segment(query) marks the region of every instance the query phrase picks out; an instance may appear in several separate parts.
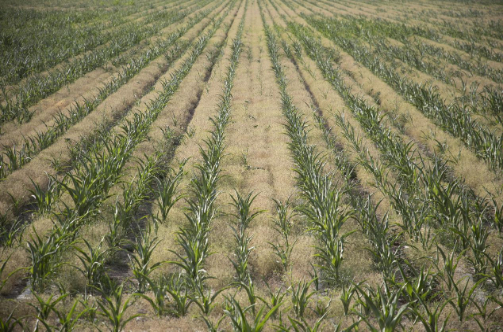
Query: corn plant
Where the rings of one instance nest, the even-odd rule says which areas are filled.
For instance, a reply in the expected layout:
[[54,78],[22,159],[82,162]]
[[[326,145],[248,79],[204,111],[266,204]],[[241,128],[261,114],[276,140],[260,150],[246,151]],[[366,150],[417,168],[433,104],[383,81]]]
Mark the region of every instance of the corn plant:
[[235,270],[236,274],[235,279],[238,281],[246,281],[249,276],[248,264],[249,258],[251,254],[254,249],[250,244],[252,237],[244,234],[240,234],[237,230],[233,228],[234,234],[236,241],[236,247],[234,251],[234,255],[235,259],[229,258]]
[[131,261],[132,271],[138,282],[138,292],[141,293],[145,292],[148,283],[148,279],[147,279],[152,272],[161,266],[165,262],[158,262],[151,265],[151,258],[154,251],[160,242],[157,237],[151,238],[150,231],[149,229],[147,232],[141,234],[141,235],[134,247],[135,254],[129,256]]
[[213,292],[209,289],[205,291],[201,285],[195,285],[196,293],[190,296],[192,302],[199,307],[199,308],[204,315],[209,315],[216,304],[215,301],[220,293],[227,289],[227,287],[225,287]]
[[449,255],[444,251],[441,247],[437,245],[437,249],[436,256],[431,260],[437,269],[445,284],[448,290],[450,291],[454,289],[454,277],[458,266],[464,252],[463,250],[459,255],[456,252],[457,247],[456,245]]
[[[421,301],[426,302],[438,298],[439,292],[435,290],[439,287],[438,274],[432,273],[430,269],[426,270],[423,266],[418,269],[414,267],[414,265],[407,261],[404,261],[404,264],[398,267],[403,281],[399,282],[395,280],[390,280],[390,284],[394,284],[398,287],[405,286],[403,292],[403,296],[408,299],[410,303],[414,306],[414,302]],[[406,267],[407,271],[404,271]]]
[[17,218],[13,221],[8,220],[7,217],[0,217],[1,228],[0,229],[0,239],[3,246],[7,247],[11,247],[17,242],[21,242],[23,234],[25,227],[24,223],[21,218]]
[[24,268],[20,268],[16,269],[8,274],[9,275],[4,276],[4,272],[6,268],[8,263],[12,256],[12,254],[10,254],[10,255],[0,261],[0,263],[2,263],[0,267],[0,277],[3,279],[0,279],[0,292],[1,292],[3,288],[10,278],[15,274],[20,271],[26,269]]
[[257,195],[252,196],[254,193],[250,193],[246,196],[242,196],[236,191],[235,196],[231,196],[233,201],[232,204],[236,211],[233,215],[235,219],[235,226],[231,226],[234,232],[234,238],[235,236],[237,246],[235,250],[235,260],[231,260],[237,275],[235,279],[239,282],[246,282],[249,278],[248,261],[253,248],[249,246],[252,237],[246,235],[246,231],[250,224],[262,211],[251,212],[251,206]]
[[55,274],[57,270],[63,263],[59,261],[62,251],[67,245],[66,241],[69,236],[68,234],[61,236],[54,233],[49,234],[45,240],[39,236],[37,232],[34,230],[35,237],[31,236],[31,240],[27,242],[27,250],[30,255],[31,263],[29,270],[31,285],[35,290],[43,290],[51,276]]
[[43,325],[45,329],[50,330],[54,329],[56,327],[49,324],[49,317],[51,313],[55,312],[58,316],[61,315],[60,311],[56,307],[57,304],[65,299],[69,294],[64,294],[57,296],[53,294],[47,299],[45,299],[41,296],[33,293],[37,301],[37,305],[30,303],[30,305],[35,309],[37,314],[35,326],[34,330],[39,332],[39,324]]
[[296,285],[291,285],[290,290],[292,299],[292,303],[293,307],[296,317],[300,319],[304,317],[305,310],[307,309],[309,304],[309,299],[317,292],[309,292],[309,288],[314,280],[308,282],[304,281],[300,282]]
[[174,264],[182,268],[193,281],[197,283],[203,282],[207,278],[204,274],[203,264],[205,260],[210,254],[209,250],[208,235],[206,234],[202,235],[197,238],[193,238],[188,230],[182,229],[178,232],[177,241],[184,251],[184,256],[174,251],[172,251],[181,261],[171,261],[168,263]]
[[261,297],[256,294],[256,290],[255,285],[252,278],[250,276],[247,281],[248,282],[236,282],[235,284],[245,291],[249,302],[252,307],[253,308],[251,308],[254,315],[256,313],[256,309],[255,307],[259,300],[260,301],[266,304],[266,301]]
[[[87,172],[83,174],[72,174],[68,173],[67,177],[71,184],[67,184],[65,180],[61,181],[60,184],[66,191],[69,194],[75,205],[75,210],[78,216],[85,216],[92,213],[96,208],[107,196],[102,194],[101,188],[105,189],[109,188],[112,184],[108,175],[112,175],[113,173],[106,174],[108,183],[100,183],[99,179],[100,171],[99,169],[92,166],[86,169]],[[106,162],[107,157],[103,154],[100,159],[102,162]],[[102,184],[108,186],[104,187],[101,187]]]
[[169,213],[174,204],[182,198],[182,195],[176,193],[183,174],[183,165],[185,164],[183,161],[179,171],[175,175],[168,179],[161,180],[156,178],[158,191],[157,204],[161,212],[161,221],[166,221]]
[[251,319],[247,318],[247,314],[254,305],[252,305],[242,308],[240,304],[232,297],[227,299],[228,304],[227,307],[224,311],[225,315],[230,318],[232,327],[234,331],[238,332],[258,332],[263,331],[267,322],[271,317],[279,308],[283,304],[280,303],[269,310],[270,311],[265,312],[265,305],[260,308],[257,313],[253,315]]
[[[283,302],[284,297],[286,296],[286,292],[283,292],[283,288],[279,287],[275,292],[272,291],[269,285],[265,281],[268,291],[269,299],[268,301],[263,299],[262,298],[263,301],[270,309],[279,304]],[[272,316],[273,319],[277,317],[275,312]]]
[[139,207],[148,197],[149,190],[152,185],[157,174],[162,173],[158,166],[159,162],[159,156],[157,153],[149,157],[145,156],[145,161],[138,160],[137,173],[133,181],[127,184],[122,184],[122,197],[121,202],[117,201],[117,205],[119,208],[124,219],[124,224],[128,226],[134,217],[138,212]]
[[80,318],[89,312],[92,308],[86,308],[78,312],[77,309],[77,305],[81,302],[77,299],[76,299],[70,309],[66,314],[61,311],[55,311],[58,318],[59,325],[57,330],[63,332],[69,332],[74,330]]
[[105,236],[105,240],[110,248],[117,248],[121,246],[124,242],[124,236],[126,231],[125,226],[123,223],[123,214],[121,209],[120,204],[116,204],[114,211],[112,223],[111,221],[108,225],[109,231]]
[[503,274],[500,272],[503,271],[503,249],[498,254],[494,259],[490,257],[486,253],[486,258],[489,263],[489,272],[484,275],[497,289],[503,289]]
[[36,202],[38,210],[37,213],[43,214],[51,211],[51,207],[53,206],[55,201],[60,197],[60,188],[57,184],[57,180],[49,176],[49,183],[48,181],[47,189],[43,189],[37,184],[31,180],[32,184],[33,184],[34,190],[30,190],[31,193]]
[[283,244],[269,243],[270,244],[284,269],[286,271],[290,264],[290,258],[296,241],[291,242],[290,237],[292,224],[291,220],[292,216],[288,211],[290,204],[288,199],[284,204],[280,201],[274,200],[276,206],[277,218],[273,220],[274,224],[274,228],[277,233],[283,238]]
[[87,240],[83,239],[86,249],[83,249],[75,245],[74,248],[78,252],[77,256],[81,263],[82,267],[76,267],[78,270],[86,278],[88,286],[97,287],[102,282],[105,275],[106,270],[105,265],[107,259],[109,258],[113,251],[113,249],[102,249],[103,242],[103,238],[100,242],[97,247],[93,248],[93,247]]
[[477,308],[477,312],[469,316],[477,323],[481,331],[487,331],[494,326],[490,326],[488,319],[496,313],[496,312],[502,308],[500,306],[491,308],[491,304],[494,302],[499,303],[498,301],[495,301],[493,297],[488,297],[479,304],[477,300],[472,301],[473,305]]
[[[368,286],[365,290],[359,286],[354,286],[357,288],[359,297],[358,302],[361,309],[355,313],[365,322],[371,331],[394,331],[400,326],[403,315],[407,313],[409,310],[410,303],[400,305],[399,300],[403,288],[394,291],[389,289],[385,282],[382,287],[379,287],[376,291]],[[373,320],[369,318],[370,313],[374,317],[377,323],[378,327],[375,326]]]
[[[157,282],[146,276],[143,277],[148,283],[150,289],[153,293],[153,298],[144,294],[140,293],[136,294],[148,301],[158,316],[163,316],[167,314],[172,314],[178,317],[185,316],[191,304],[194,303],[195,296],[191,295],[189,288],[190,283],[183,274],[173,274],[167,277],[165,276],[160,276]],[[208,309],[211,309],[211,304],[216,296],[212,300],[211,298],[205,303],[209,305]],[[172,298],[172,303],[168,303],[168,293]],[[203,306],[205,304],[203,300]]]
[[494,210],[493,223],[496,229],[501,233],[503,230],[503,205],[498,204],[494,198],[492,198],[493,206]]
[[168,304],[166,279],[164,276],[160,276],[158,281],[155,281],[145,276],[145,280],[147,280],[150,289],[153,293],[153,298],[144,294],[140,293],[137,295],[148,301],[157,315],[162,316],[169,312],[168,308]]
[[418,300],[422,308],[422,310],[416,306],[412,306],[411,310],[417,318],[423,325],[425,331],[430,332],[441,332],[446,331],[446,326],[451,315],[448,315],[441,323],[440,318],[442,313],[449,301],[441,301],[432,308],[430,307],[428,303],[422,300],[419,295]]
[[348,315],[352,299],[355,294],[357,294],[357,290],[356,286],[360,286],[357,284],[352,283],[346,288],[343,284],[342,289],[342,291],[340,297],[341,303],[342,301],[344,311],[344,315],[346,316]]
[[204,316],[202,316],[202,318],[204,321],[207,327],[209,332],[217,332],[219,331],[219,327],[225,316],[220,317],[220,319],[218,319],[216,323],[214,323],[208,318]]
[[[459,321],[463,321],[465,317],[466,311],[469,306],[473,300],[472,298],[479,285],[485,281],[485,278],[481,279],[469,288],[470,280],[467,278],[463,278],[457,282],[455,280],[451,279],[452,286],[454,294],[454,298],[449,300],[449,303],[458,315]],[[460,284],[465,281],[464,287]]]
[[22,329],[24,329],[24,325],[22,323],[20,319],[16,319],[13,315],[13,311],[7,318],[0,318],[0,330],[3,331],[8,332],[12,332],[16,331],[16,326]]
[[323,329],[323,325],[322,325],[324,318],[325,320],[326,315],[324,315],[321,317],[313,324],[312,325],[303,318],[299,320],[293,318],[289,316],[288,317],[289,320],[291,324],[291,326],[287,328],[284,327],[279,329],[279,331],[291,331],[293,328],[293,331],[298,332],[315,332],[322,331]]
[[104,317],[110,324],[110,330],[114,332],[118,332],[122,331],[128,322],[142,315],[139,314],[134,314],[125,319],[126,312],[135,300],[136,296],[132,295],[125,300],[123,290],[124,284],[117,285],[115,281],[107,278],[98,290],[102,295],[98,303],[99,309],[98,314]]
[[470,248],[473,256],[469,260],[475,271],[475,275],[485,275],[486,271],[488,265],[486,252],[488,246],[486,242],[489,236],[489,233],[486,227],[484,227],[482,220],[478,220],[480,221],[472,224],[471,229],[471,235]]
[[176,317],[181,317],[186,315],[190,306],[193,302],[190,296],[190,290],[189,292],[190,283],[187,279],[183,274],[175,274],[177,275],[172,275],[167,279],[166,286],[166,291],[171,295],[173,302],[173,311]]

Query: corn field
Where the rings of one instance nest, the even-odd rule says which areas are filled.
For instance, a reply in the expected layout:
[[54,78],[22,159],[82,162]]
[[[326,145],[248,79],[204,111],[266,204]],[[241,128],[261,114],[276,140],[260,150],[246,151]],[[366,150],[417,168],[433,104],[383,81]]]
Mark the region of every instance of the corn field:
[[89,0],[3,0],[0,4],[0,290],[0,331],[330,331],[502,331],[503,321],[503,5],[497,0],[421,0],[416,2],[393,0]]

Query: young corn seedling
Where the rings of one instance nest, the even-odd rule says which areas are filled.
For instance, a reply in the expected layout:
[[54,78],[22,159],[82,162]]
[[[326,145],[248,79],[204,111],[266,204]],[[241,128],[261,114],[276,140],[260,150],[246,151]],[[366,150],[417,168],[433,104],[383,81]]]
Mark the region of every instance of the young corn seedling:
[[127,216],[124,216],[120,204],[116,204],[115,208],[112,222],[110,222],[108,226],[109,230],[107,235],[105,235],[105,239],[107,243],[110,248],[117,248],[121,247],[124,242],[124,237],[126,230],[126,226],[123,221],[126,220],[127,222]]
[[167,284],[165,276],[161,276],[157,282],[147,277],[143,277],[147,280],[149,288],[153,293],[153,298],[144,294],[140,293],[138,295],[148,301],[157,315],[160,317],[168,313],[169,311],[168,305],[167,288]]
[[221,323],[225,318],[226,317],[225,315],[219,318],[216,323],[214,323],[208,318],[204,316],[202,316],[202,318],[204,321],[207,327],[209,332],[216,332],[220,331],[219,328],[219,327]]
[[253,314],[255,314],[255,307],[257,303],[257,299],[258,300],[265,303],[267,302],[262,298],[256,294],[256,290],[255,285],[251,277],[248,277],[247,283],[243,282],[235,283],[242,289],[244,289],[247,295]]
[[484,276],[493,284],[496,289],[502,290],[503,288],[503,248],[499,253],[495,259],[491,258],[486,252],[486,258],[489,263],[489,272]]
[[441,317],[442,313],[449,301],[441,301],[432,308],[428,302],[423,301],[419,295],[418,300],[422,309],[422,310],[416,305],[411,306],[411,310],[415,316],[422,324],[426,332],[442,332],[447,331],[446,326],[451,315],[449,315],[441,322]]
[[452,291],[455,287],[454,282],[454,278],[457,268],[462,257],[463,257],[464,251],[458,254],[456,253],[457,249],[457,244],[448,256],[441,247],[437,245],[437,249],[436,256],[432,260],[439,274],[442,278],[446,286],[448,291]]
[[18,327],[22,329],[20,330],[24,330],[24,325],[23,325],[21,320],[14,317],[14,313],[13,312],[6,318],[4,318],[0,317],[0,330],[3,331],[8,332],[12,332],[16,331],[16,327]]
[[[393,291],[389,289],[385,282],[383,287],[379,287],[376,291],[369,287],[365,291],[359,286],[354,285],[358,291],[359,298],[358,302],[365,312],[359,311],[356,312],[359,317],[365,322],[371,331],[395,331],[401,324],[402,317],[409,311],[410,303],[400,305],[399,299],[404,287]],[[370,320],[369,313],[373,316],[379,327],[374,326],[374,320]]]
[[60,311],[56,311],[58,318],[59,325],[58,327],[58,331],[65,332],[69,332],[73,331],[78,323],[80,318],[89,312],[92,308],[85,308],[79,312],[77,308],[78,304],[81,303],[77,298],[73,303],[73,304],[69,311],[65,314],[64,312]]
[[193,237],[189,230],[181,229],[178,233],[177,241],[184,251],[185,257],[174,251],[172,251],[181,261],[170,261],[169,263],[177,265],[184,270],[188,277],[196,283],[202,283],[207,277],[203,268],[203,264],[205,260],[210,254],[209,249],[208,236],[207,231],[197,237]]
[[[437,298],[440,294],[435,290],[439,287],[438,274],[433,274],[429,269],[425,271],[425,267],[421,267],[419,271],[412,264],[407,261],[403,261],[404,268],[400,265],[398,266],[403,282],[397,282],[396,279],[387,281],[398,287],[405,286],[403,293],[403,295],[413,306],[416,305],[419,300],[426,302]],[[407,271],[404,271],[406,267]]]
[[192,302],[199,307],[199,308],[204,315],[209,315],[216,304],[215,301],[219,294],[229,287],[224,287],[212,293],[211,288],[205,291],[202,285],[196,285],[193,287],[196,291],[195,294],[191,295],[190,296]]
[[31,264],[29,271],[31,286],[34,290],[43,290],[45,287],[49,279],[63,263],[59,261],[62,251],[67,245],[66,241],[69,236],[68,233],[62,236],[52,233],[44,240],[38,234],[34,229],[35,238],[31,237],[31,240],[27,242],[27,249],[31,259]]
[[[284,297],[286,296],[286,292],[283,292],[283,288],[279,287],[276,291],[277,292],[273,292],[267,283],[268,282],[265,282],[268,289],[269,301],[264,301],[264,302],[270,309],[283,302]],[[272,317],[273,319],[276,318],[276,312]]]
[[[449,300],[449,303],[458,315],[459,321],[463,321],[465,319],[465,315],[468,308],[473,301],[474,292],[477,290],[479,285],[485,281],[485,278],[482,278],[471,287],[469,288],[470,281],[469,278],[464,278],[456,282],[450,275],[452,286],[454,293],[454,298]],[[465,281],[464,287],[461,286],[461,282]]]
[[138,212],[139,205],[144,202],[148,195],[150,188],[154,181],[156,174],[160,173],[160,170],[158,166],[159,158],[158,154],[149,157],[145,156],[146,161],[138,160],[137,174],[132,182],[122,185],[122,202],[117,202],[118,205],[124,218],[124,222],[128,227]]
[[357,295],[357,290],[356,286],[358,286],[361,284],[355,284],[351,283],[347,288],[343,285],[342,287],[342,291],[340,297],[341,303],[342,301],[344,311],[344,315],[346,316],[348,315],[352,299],[355,294]]
[[186,162],[182,162],[179,171],[173,176],[169,178],[166,178],[163,180],[156,178],[158,191],[157,204],[161,213],[160,221],[165,222],[170,211],[174,204],[180,200],[184,196],[177,194],[178,190],[178,186],[182,178],[183,172],[183,166]]
[[50,212],[53,205],[59,199],[61,191],[61,187],[57,185],[57,181],[55,178],[48,176],[49,180],[48,182],[47,189],[43,189],[37,184],[31,180],[32,184],[33,184],[34,190],[29,190],[35,200],[38,209],[37,213],[44,214]]
[[21,218],[18,218],[13,221],[7,221],[7,217],[4,218],[0,217],[0,221],[1,225],[0,230],[0,242],[3,246],[8,247],[13,247],[16,242],[21,242],[23,234],[23,230],[25,229],[25,225]]
[[291,331],[293,328],[293,331],[298,332],[314,332],[323,331],[323,320],[325,319],[326,315],[324,315],[318,319],[313,325],[308,322],[303,318],[299,320],[293,318],[289,316],[288,317],[289,320],[291,324],[291,326],[287,328],[285,327],[280,328],[279,331]]
[[470,315],[470,316],[477,324],[482,331],[490,331],[494,327],[495,327],[497,323],[490,324],[489,320],[497,311],[501,309],[501,306],[494,307],[492,303],[496,302],[493,297],[488,297],[481,303],[475,299],[471,302],[476,307],[478,312]]
[[174,316],[181,317],[186,315],[190,306],[193,302],[190,296],[189,291],[190,283],[187,279],[183,274],[178,274],[176,275],[171,275],[168,279],[166,283],[166,291],[171,295],[173,302],[173,306]]
[[377,267],[386,277],[390,278],[393,274],[398,261],[396,253],[398,249],[393,249],[391,244],[395,242],[401,234],[394,235],[390,235],[389,223],[387,214],[383,216],[381,220],[378,220],[377,216],[374,212],[376,211],[378,204],[374,206],[372,204],[369,197],[366,199],[358,203],[360,215],[358,219],[360,224],[363,225],[363,229],[367,236],[372,247],[366,249],[372,256]]
[[231,319],[231,325],[236,332],[240,331],[253,332],[259,332],[264,330],[267,322],[271,317],[279,308],[283,304],[281,303],[270,309],[269,311],[265,312],[265,305],[260,308],[257,313],[256,313],[249,319],[247,314],[254,305],[243,308],[241,306],[234,298],[227,298],[227,307],[224,311],[225,315]]
[[248,247],[252,237],[246,236],[246,231],[249,225],[262,211],[251,212],[251,205],[257,196],[250,193],[246,196],[242,196],[236,191],[235,196],[231,196],[236,213],[233,215],[235,219],[235,226],[232,226],[237,244],[235,251],[236,259],[231,261],[236,271],[237,276],[236,277],[237,282],[245,282],[249,279],[248,262],[250,254],[254,247]]
[[118,285],[116,282],[108,278],[106,278],[103,285],[97,289],[102,295],[98,304],[99,307],[98,314],[102,316],[110,323],[111,331],[116,332],[122,331],[127,323],[141,315],[137,313],[126,318],[126,312],[133,303],[137,295],[132,295],[126,299],[124,297],[123,284]]
[[130,256],[131,264],[133,273],[138,283],[138,293],[144,293],[148,284],[148,278],[152,272],[161,266],[165,262],[159,262],[152,264],[151,263],[152,254],[160,242],[157,237],[151,238],[151,237],[149,228],[146,232],[142,233],[134,247],[135,254]]
[[233,228],[235,240],[237,245],[234,251],[235,260],[229,258],[235,270],[236,274],[235,279],[239,282],[243,282],[247,280],[249,276],[248,265],[249,258],[254,248],[249,245],[252,239],[252,237],[245,234],[240,234],[237,229]]
[[52,330],[56,327],[49,324],[49,317],[51,313],[55,312],[58,316],[62,314],[56,307],[57,304],[65,299],[69,294],[65,294],[58,296],[53,294],[48,298],[46,299],[40,295],[33,293],[37,301],[37,305],[30,303],[28,304],[33,307],[36,311],[37,315],[36,320],[34,331],[39,331],[39,324],[42,324],[46,330]]
[[87,249],[83,249],[75,245],[74,248],[78,252],[77,256],[82,264],[82,267],[76,267],[82,274],[86,278],[87,282],[87,286],[98,287],[103,280],[106,270],[105,265],[106,261],[110,256],[113,252],[113,249],[102,249],[103,239],[100,242],[95,248],[86,240],[82,239]]
[[473,257],[474,258],[468,258],[475,271],[475,276],[480,276],[486,274],[486,271],[489,264],[485,257],[487,257],[486,252],[488,246],[486,242],[489,236],[489,233],[487,229],[483,224],[482,220],[478,220],[480,221],[472,224],[471,229],[471,236],[470,247]]
[[13,275],[22,270],[27,269],[25,268],[20,268],[16,269],[8,274],[9,275],[4,276],[4,272],[6,268],[8,263],[12,256],[12,253],[4,259],[0,261],[0,263],[2,263],[0,267],[0,292],[1,292],[3,288],[8,281]]
[[300,282],[296,285],[291,286],[290,288],[292,299],[292,303],[295,314],[297,318],[302,319],[304,316],[305,311],[308,307],[309,303],[309,299],[316,294],[316,291],[309,293],[309,289],[314,280],[308,282],[304,281]]
[[329,299],[328,302],[327,302],[322,299],[318,299],[314,308],[310,308],[318,317],[322,317],[329,313],[328,312],[328,311],[332,301],[332,299]]
[[274,228],[280,235],[283,239],[283,244],[268,243],[272,246],[275,253],[283,267],[286,272],[290,264],[290,258],[296,241],[291,242],[290,236],[292,224],[291,220],[293,216],[288,210],[291,203],[287,200],[284,204],[280,201],[274,200],[276,206],[277,218],[273,220],[274,224]]
[[498,204],[498,202],[493,198],[492,197],[493,206],[494,210],[493,223],[495,227],[498,231],[500,234],[503,230],[503,204]]

